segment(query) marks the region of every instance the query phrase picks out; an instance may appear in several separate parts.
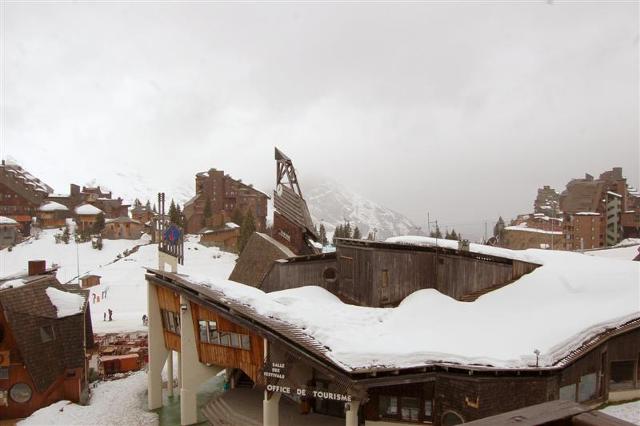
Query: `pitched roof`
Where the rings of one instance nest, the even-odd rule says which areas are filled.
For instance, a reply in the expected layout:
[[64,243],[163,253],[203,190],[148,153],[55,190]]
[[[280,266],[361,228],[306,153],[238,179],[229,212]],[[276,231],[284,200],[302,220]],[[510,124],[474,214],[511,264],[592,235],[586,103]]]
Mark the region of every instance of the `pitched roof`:
[[69,209],[65,206],[61,204],[54,201],[46,201],[37,209],[40,211],[48,212],[53,211],[68,211]]
[[278,190],[274,192],[274,207],[276,211],[295,224],[301,227],[316,240],[319,238],[315,231],[314,225],[305,200],[292,189],[285,185],[279,185]]
[[[60,284],[54,276],[46,275],[35,277],[26,281],[24,285],[0,291],[0,304],[16,342],[19,351],[38,391],[44,392],[66,369],[84,367],[84,356],[83,345],[85,329],[84,325],[85,319],[81,312],[60,318],[58,310],[46,293],[51,289],[61,293],[67,293],[66,288]],[[53,332],[53,340],[43,342],[43,330]],[[81,295],[86,300],[88,292],[67,292]],[[86,335],[88,336],[91,329],[89,321]]]
[[97,215],[101,213],[104,213],[100,209],[90,204],[84,204],[75,208],[75,213],[79,215]]

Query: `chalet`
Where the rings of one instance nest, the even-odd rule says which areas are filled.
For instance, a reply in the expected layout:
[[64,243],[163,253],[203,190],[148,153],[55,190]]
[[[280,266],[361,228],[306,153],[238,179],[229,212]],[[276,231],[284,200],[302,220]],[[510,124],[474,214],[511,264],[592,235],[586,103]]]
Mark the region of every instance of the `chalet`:
[[264,231],[266,227],[267,205],[268,196],[251,185],[238,180],[234,179],[223,171],[211,168],[209,171],[196,173],[195,186],[196,195],[184,204],[184,214],[186,221],[185,229],[187,233],[196,233],[203,228],[218,229],[223,228],[225,223],[233,220],[233,215],[236,210],[244,215],[250,210],[255,220],[257,231]]
[[[164,363],[172,363],[172,351],[180,352],[181,424],[195,423],[195,393],[201,383],[225,369],[233,387],[238,381],[250,382],[262,396],[263,425],[278,426],[282,399],[298,404],[302,413],[309,411],[339,418],[348,426],[410,424],[455,425],[550,401],[571,401],[591,406],[610,401],[629,400],[640,397],[640,356],[639,263],[594,258],[578,253],[537,250],[518,251],[418,237],[402,237],[378,243],[340,240],[335,254],[302,256],[276,261],[257,289],[231,281],[192,279],[187,275],[147,269],[149,308],[149,408],[162,406],[161,373]],[[214,400],[202,410],[213,424],[219,423],[223,415]],[[296,424],[305,424],[303,413]]]
[[39,226],[43,228],[59,228],[65,226],[66,220],[70,215],[69,209],[65,206],[54,201],[46,201],[38,208],[37,217]]
[[102,237],[106,239],[129,239],[134,240],[140,238],[144,230],[144,226],[142,223],[127,216],[114,219],[107,219],[105,222],[105,227],[101,233]]
[[0,249],[12,246],[19,242],[21,237],[20,228],[20,224],[13,219],[4,216],[0,216]]
[[100,213],[104,214],[104,212],[98,208],[90,204],[82,204],[75,208],[74,212],[76,216],[76,222],[81,230],[90,230],[96,221]]
[[99,209],[105,214],[105,218],[116,218],[124,216],[128,216],[129,205],[124,203],[122,198],[113,199],[111,191],[107,191],[99,186],[94,187],[86,186],[81,187],[75,184],[71,184],[69,194],[52,194],[46,199],[56,202],[65,206],[71,211],[75,210],[78,206],[89,203]]
[[87,379],[86,349],[92,346],[92,329],[86,293],[75,286],[61,285],[53,274],[45,268],[44,262],[35,262],[29,265],[30,275],[0,281],[0,420],[26,417],[35,411],[60,400],[68,400],[76,402],[86,402],[88,394]]
[[39,179],[35,177],[18,165],[3,161],[0,165],[0,216],[11,218],[20,224],[21,231],[23,235],[29,235],[32,218],[36,217],[37,209],[49,194],[53,192],[52,188],[47,185]]
[[237,245],[240,234],[240,226],[232,222],[226,222],[223,228],[215,229],[204,229],[199,232],[200,236],[200,244],[208,247],[215,246],[225,250],[233,252],[237,250]]

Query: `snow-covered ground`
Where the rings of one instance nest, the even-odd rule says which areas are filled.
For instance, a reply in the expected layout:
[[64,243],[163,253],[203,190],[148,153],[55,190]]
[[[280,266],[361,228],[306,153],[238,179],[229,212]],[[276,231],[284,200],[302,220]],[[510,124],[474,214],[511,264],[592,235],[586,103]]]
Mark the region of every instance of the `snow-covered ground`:
[[640,239],[627,239],[611,248],[586,251],[585,254],[594,256],[612,258],[624,260],[633,260],[636,256],[640,255]]
[[631,423],[636,425],[640,425],[640,400],[636,401],[617,405],[613,405],[605,408],[601,411],[607,414],[620,419]]
[[[146,330],[142,323],[142,315],[147,313],[147,290],[144,267],[158,268],[157,245],[149,244],[149,237],[145,235],[139,240],[103,240],[103,250],[93,249],[90,242],[78,244],[56,244],[54,236],[59,230],[44,230],[38,240],[30,240],[17,245],[10,253],[7,249],[0,251],[0,277],[10,276],[26,272],[27,260],[46,259],[48,267],[55,263],[59,266],[57,277],[63,283],[76,282],[77,270],[76,258],[79,259],[81,276],[89,273],[101,276],[101,284],[90,289],[90,306],[94,332],[117,332]],[[179,272],[190,274],[203,274],[226,279],[235,265],[236,255],[199,245],[196,237],[187,236],[185,243],[185,265],[179,265]],[[113,312],[113,321],[103,321],[104,315],[110,308]],[[127,250],[131,250],[139,246],[136,252],[126,257],[121,255]],[[106,291],[106,300],[101,296]]]
[[66,426],[77,425],[85,426],[90,425],[113,426],[136,425],[147,426],[156,425],[160,422],[156,413],[145,411],[145,401],[147,386],[147,374],[142,371],[123,379],[99,383],[92,391],[92,395],[89,405],[82,406],[65,401],[60,401],[39,410],[23,421],[17,423],[21,426],[33,426],[56,425]]

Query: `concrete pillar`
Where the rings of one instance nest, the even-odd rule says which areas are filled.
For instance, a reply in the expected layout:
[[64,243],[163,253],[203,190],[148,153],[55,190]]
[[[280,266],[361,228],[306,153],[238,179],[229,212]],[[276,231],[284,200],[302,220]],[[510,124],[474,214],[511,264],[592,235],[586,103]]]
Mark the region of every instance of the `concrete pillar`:
[[181,353],[179,352],[177,352],[177,384],[176,384],[179,388],[181,385],[182,381],[182,377],[181,358]]
[[149,358],[148,371],[148,409],[153,410],[162,406],[162,370],[166,361],[168,352],[165,346],[163,329],[156,288],[154,284],[148,283],[147,287],[148,295],[148,354]]
[[358,426],[358,410],[360,403],[359,401],[353,401],[348,403],[350,408],[345,413],[345,426]]
[[167,359],[167,374],[168,378],[167,389],[167,395],[171,397],[173,397],[174,393],[174,387],[173,364],[173,350],[169,350],[169,353]]
[[273,393],[269,399],[268,397],[268,393],[266,390],[264,393],[263,408],[263,426],[279,426],[279,402],[281,394],[277,393]]
[[215,366],[207,366],[199,361],[196,338],[190,305],[188,300],[183,296],[180,297],[181,311],[180,321],[181,339],[181,362],[180,397],[181,425],[190,425],[198,422],[197,402],[196,398],[198,389],[202,383],[219,373],[224,368]]

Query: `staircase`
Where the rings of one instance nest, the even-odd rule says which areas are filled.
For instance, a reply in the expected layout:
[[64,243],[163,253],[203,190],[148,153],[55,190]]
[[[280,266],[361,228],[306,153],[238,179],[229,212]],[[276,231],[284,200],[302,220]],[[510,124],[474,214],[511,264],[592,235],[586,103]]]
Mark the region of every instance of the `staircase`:
[[457,300],[467,302],[472,302],[476,300],[481,296],[488,293],[496,290],[506,286],[512,283],[514,281],[509,281],[502,284],[495,285],[487,288],[470,293],[464,295]]
[[214,426],[262,426],[262,423],[236,412],[219,396],[212,400],[202,409],[202,413],[209,423]]

